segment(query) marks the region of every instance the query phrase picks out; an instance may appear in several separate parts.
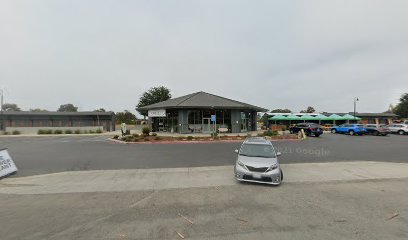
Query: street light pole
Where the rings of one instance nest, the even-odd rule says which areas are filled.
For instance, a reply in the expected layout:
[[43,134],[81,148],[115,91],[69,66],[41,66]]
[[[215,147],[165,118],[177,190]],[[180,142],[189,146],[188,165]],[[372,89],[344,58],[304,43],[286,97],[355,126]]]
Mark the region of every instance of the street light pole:
[[0,130],[2,130],[3,132],[4,128],[4,119],[3,110],[4,112],[3,107],[3,102],[4,96],[3,98],[4,93],[3,95],[3,91],[4,90],[0,89],[1,97],[0,103],[1,111],[1,124],[0,128],[1,126]]
[[354,116],[353,114],[354,118],[354,122],[356,118],[356,102],[359,101],[358,97],[354,97]]

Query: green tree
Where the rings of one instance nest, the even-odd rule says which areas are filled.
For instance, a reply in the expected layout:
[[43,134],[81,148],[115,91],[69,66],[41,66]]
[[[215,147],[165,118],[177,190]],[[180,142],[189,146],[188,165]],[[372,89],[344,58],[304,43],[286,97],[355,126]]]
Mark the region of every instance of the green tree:
[[308,106],[306,110],[301,110],[300,113],[314,113],[315,111],[314,107],[310,106],[309,107]]
[[62,104],[64,105],[60,105],[59,109],[56,111],[61,112],[77,112],[78,108],[79,107],[76,107],[72,104]]
[[292,111],[288,109],[275,109],[270,111],[272,113],[291,113]]
[[394,113],[404,118],[408,118],[408,93],[404,93],[406,94],[402,94],[402,96],[400,98],[400,102],[394,109]]
[[143,93],[139,100],[139,102],[136,109],[139,113],[145,117],[147,116],[147,111],[139,111],[138,108],[167,100],[171,98],[171,94],[169,89],[163,86],[158,86],[160,87],[153,87],[151,88],[147,91]]
[[2,107],[3,111],[21,111],[21,110],[18,106],[17,104],[11,103],[4,103]]
[[116,115],[116,123],[118,124],[122,123],[131,124],[135,124],[136,116],[132,113],[127,110],[123,111],[125,112],[117,112]]
[[99,109],[94,110],[94,112],[105,112],[107,111],[103,108],[99,108]]

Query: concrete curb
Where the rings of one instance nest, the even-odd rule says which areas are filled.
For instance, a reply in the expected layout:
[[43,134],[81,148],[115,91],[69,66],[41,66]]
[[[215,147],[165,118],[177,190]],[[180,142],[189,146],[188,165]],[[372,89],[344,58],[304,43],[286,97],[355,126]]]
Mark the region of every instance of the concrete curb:
[[101,136],[112,137],[116,134],[106,134],[102,133],[98,134],[76,134],[72,133],[74,134],[39,134],[41,135],[35,134],[29,135],[29,134],[11,135],[0,135],[0,138],[7,138],[12,137],[10,138],[19,137],[63,137],[70,136],[74,137],[89,136]]
[[[175,141],[165,141],[149,142],[151,141],[145,142],[125,142],[120,140],[109,138],[110,141],[120,144],[202,144],[221,143],[239,143],[245,141],[245,139],[239,140],[219,140],[199,141],[201,140],[195,141],[188,141],[190,140],[182,141],[177,140]],[[269,141],[272,141],[270,142],[293,141],[302,141],[298,139],[274,139]]]
[[[153,190],[199,188],[205,188],[219,186],[235,186],[240,184],[234,179],[233,168],[233,164],[228,166],[181,168],[141,169],[109,170],[74,171],[24,177],[3,179],[0,183],[0,193],[9,194],[46,194],[65,193],[88,192],[112,192]],[[327,183],[335,183],[355,181],[376,181],[388,179],[408,179],[408,163],[370,162],[360,162],[303,163],[295,164],[281,164],[284,174],[284,184]]]

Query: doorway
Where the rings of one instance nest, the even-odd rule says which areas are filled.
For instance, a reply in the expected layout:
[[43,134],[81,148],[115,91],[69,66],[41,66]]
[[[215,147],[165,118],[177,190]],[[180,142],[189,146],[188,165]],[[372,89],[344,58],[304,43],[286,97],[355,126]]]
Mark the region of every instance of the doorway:
[[248,119],[244,118],[245,119],[241,119],[241,132],[247,132],[248,130]]
[[202,121],[202,125],[203,133],[211,133],[211,118],[203,118]]

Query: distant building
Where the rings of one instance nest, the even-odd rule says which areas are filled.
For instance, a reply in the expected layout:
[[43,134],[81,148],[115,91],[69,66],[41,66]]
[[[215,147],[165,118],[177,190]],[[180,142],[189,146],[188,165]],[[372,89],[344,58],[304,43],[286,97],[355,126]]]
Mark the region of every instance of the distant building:
[[23,133],[36,133],[39,129],[49,130],[47,129],[56,130],[81,130],[86,131],[100,129],[104,131],[115,131],[115,114],[112,112],[32,112],[24,111],[14,112],[4,111],[0,116],[0,127],[3,128],[2,125],[5,127],[5,131],[10,132],[17,130]]
[[[394,122],[392,121],[398,120],[401,118],[397,115],[392,113],[360,113],[356,112],[356,117],[362,118],[360,122],[364,124],[390,124]],[[353,115],[353,113],[351,111],[349,114]]]
[[263,112],[268,111],[263,108],[219,96],[203,92],[198,92],[150,105],[138,108],[138,110],[148,111],[149,123],[153,132],[169,132],[186,134],[189,133],[212,133],[214,129],[218,132],[233,133],[238,133],[257,130],[257,112]]

